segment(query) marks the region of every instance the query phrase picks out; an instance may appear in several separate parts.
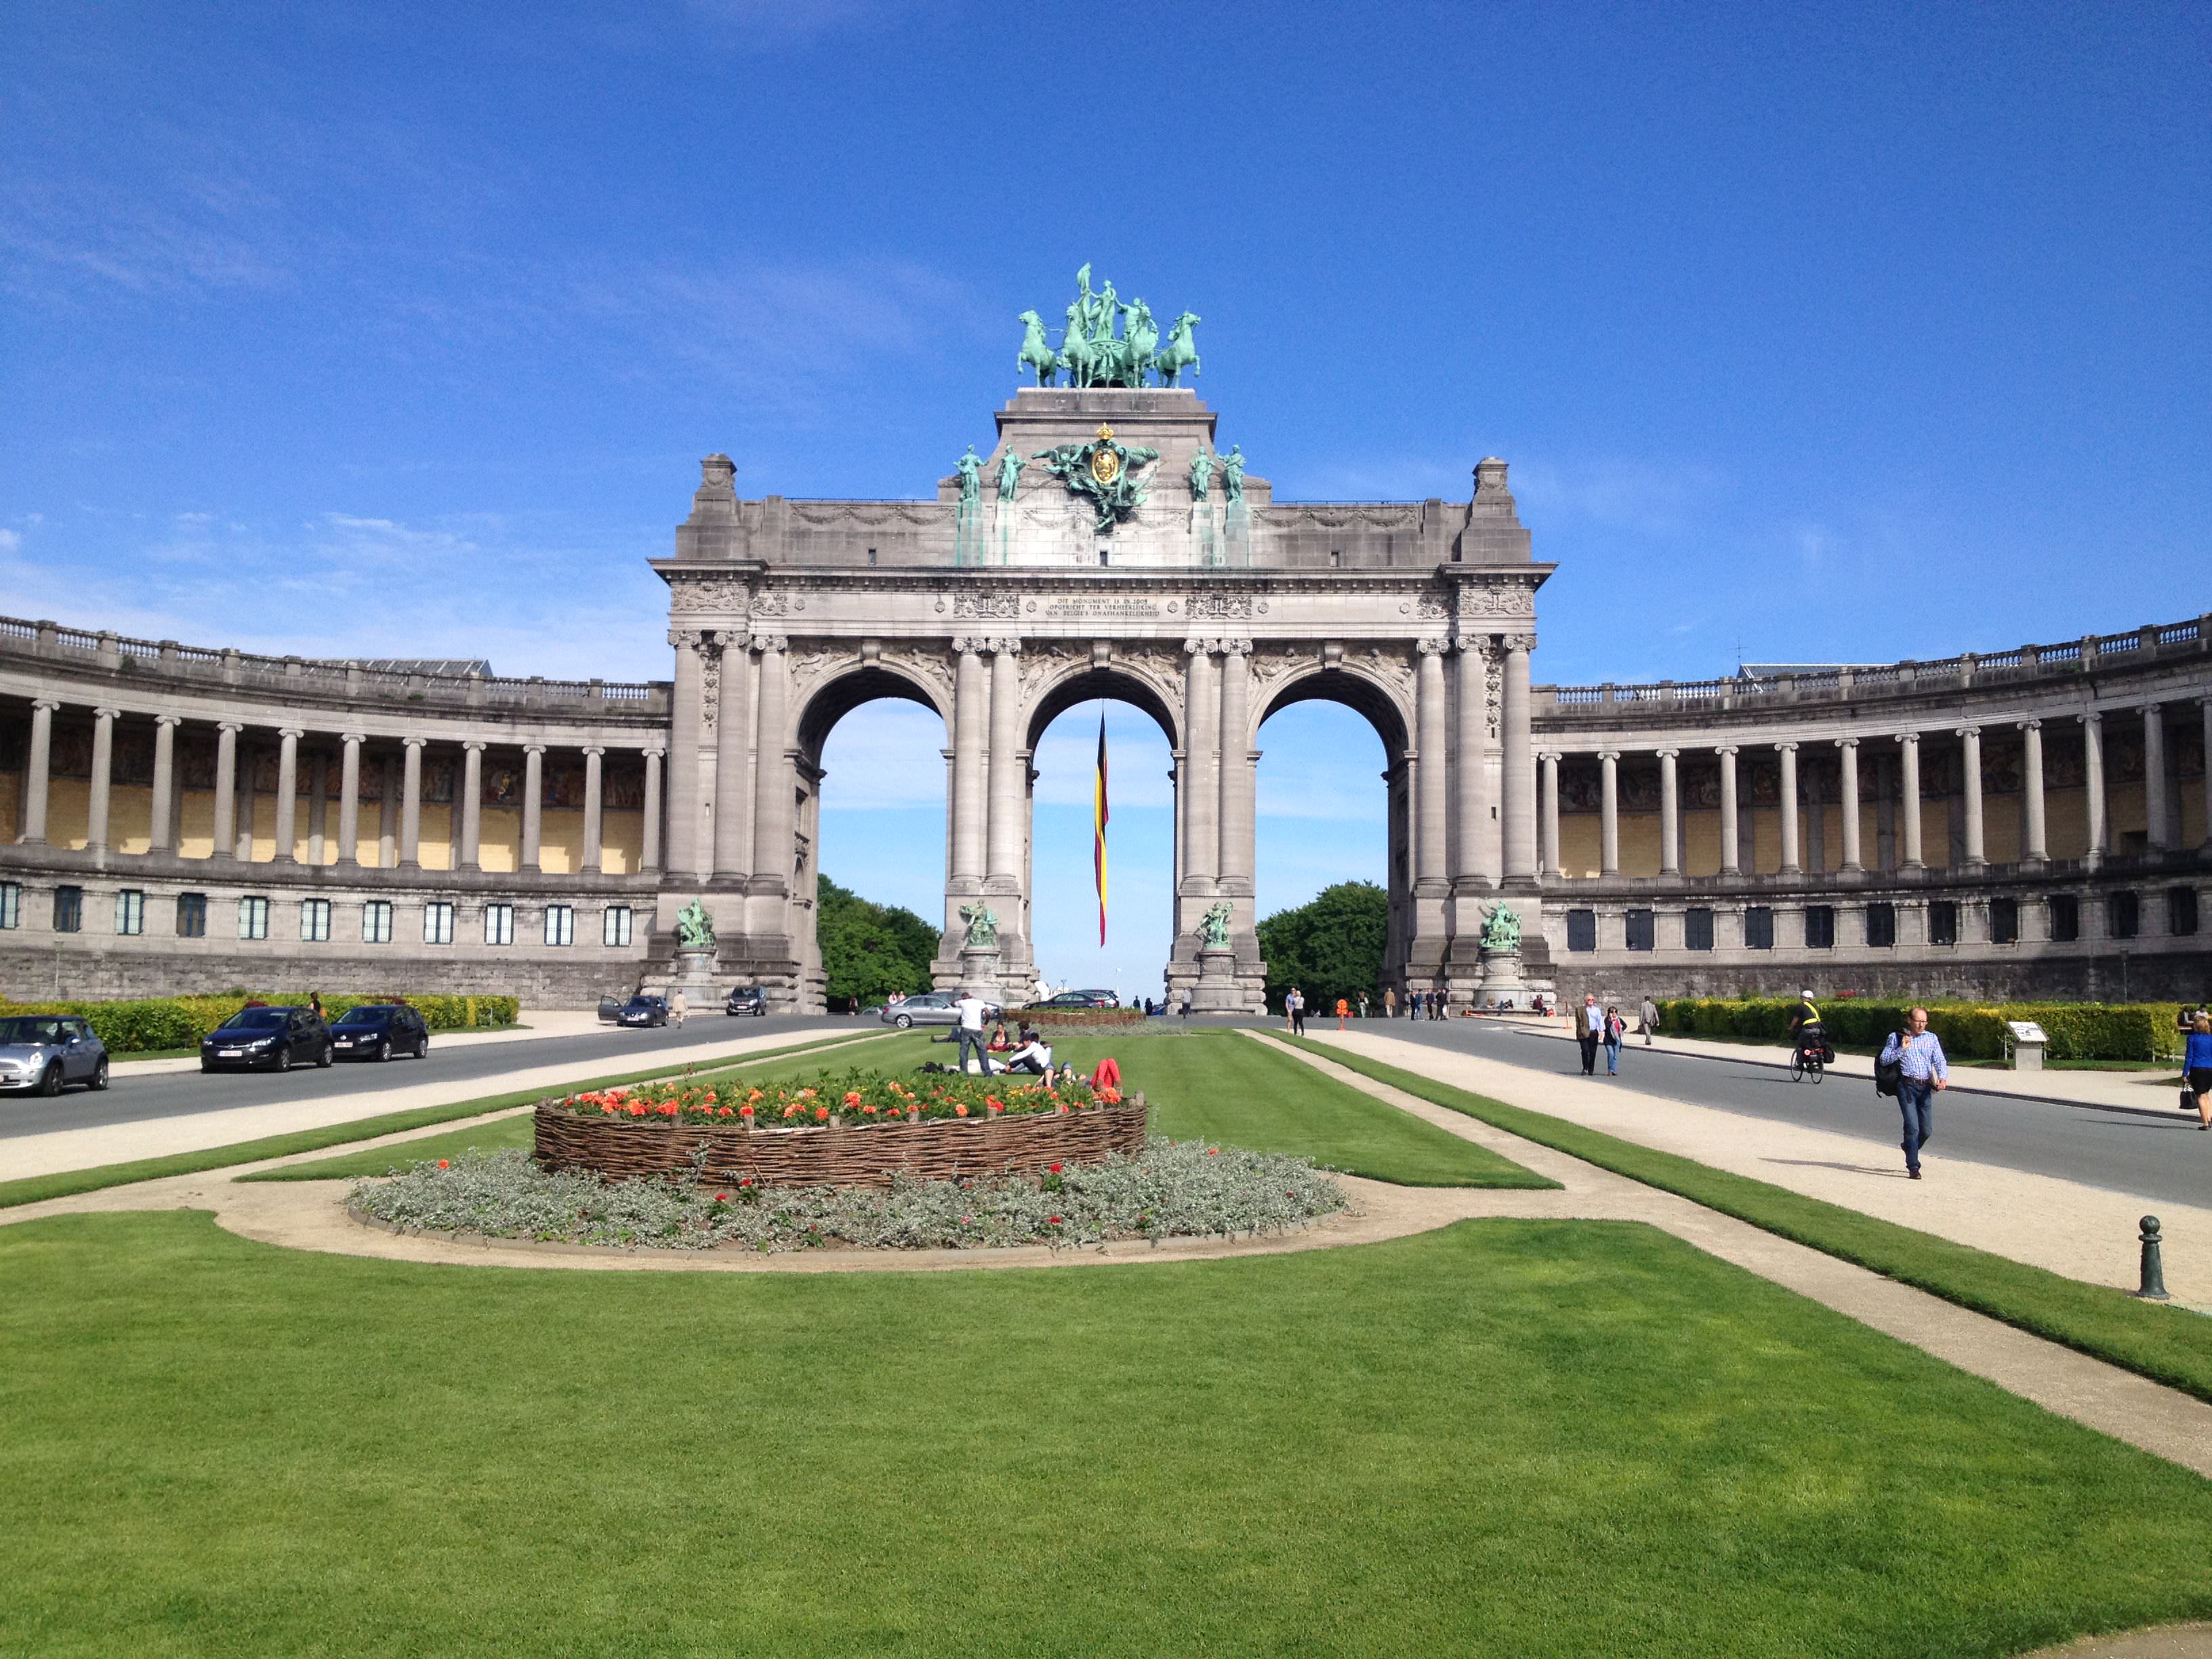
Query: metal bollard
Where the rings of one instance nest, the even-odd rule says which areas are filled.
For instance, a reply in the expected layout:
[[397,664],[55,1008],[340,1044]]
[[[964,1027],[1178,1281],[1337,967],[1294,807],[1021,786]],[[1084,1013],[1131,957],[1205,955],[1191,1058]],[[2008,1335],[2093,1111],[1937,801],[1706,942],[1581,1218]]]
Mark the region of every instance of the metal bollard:
[[2142,1298],[2163,1301],[2171,1299],[2163,1279],[2160,1221],[2154,1215],[2141,1218],[2141,1249],[2140,1287],[2136,1294]]

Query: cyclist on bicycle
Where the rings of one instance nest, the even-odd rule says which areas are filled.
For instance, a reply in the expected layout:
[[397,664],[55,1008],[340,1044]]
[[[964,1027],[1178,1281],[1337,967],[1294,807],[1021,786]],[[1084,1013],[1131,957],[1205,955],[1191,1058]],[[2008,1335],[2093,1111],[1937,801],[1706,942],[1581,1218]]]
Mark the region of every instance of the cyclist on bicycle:
[[1808,988],[1801,992],[1801,1001],[1791,1018],[1790,1029],[1793,1042],[1793,1057],[1816,1060],[1824,1059],[1826,1049],[1824,1029],[1820,1013],[1813,1000],[1814,993]]

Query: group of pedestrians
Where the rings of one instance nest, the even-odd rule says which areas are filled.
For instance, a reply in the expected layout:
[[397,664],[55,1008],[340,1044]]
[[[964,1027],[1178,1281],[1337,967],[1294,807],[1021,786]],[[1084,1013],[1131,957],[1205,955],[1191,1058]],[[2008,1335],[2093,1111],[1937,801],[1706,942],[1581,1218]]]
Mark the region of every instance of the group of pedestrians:
[[1586,993],[1583,1005],[1574,1015],[1576,1034],[1581,1048],[1583,1074],[1594,1077],[1596,1056],[1601,1045],[1606,1054],[1607,1076],[1618,1076],[1620,1050],[1627,1029],[1616,1005],[1601,1005],[1594,993]]

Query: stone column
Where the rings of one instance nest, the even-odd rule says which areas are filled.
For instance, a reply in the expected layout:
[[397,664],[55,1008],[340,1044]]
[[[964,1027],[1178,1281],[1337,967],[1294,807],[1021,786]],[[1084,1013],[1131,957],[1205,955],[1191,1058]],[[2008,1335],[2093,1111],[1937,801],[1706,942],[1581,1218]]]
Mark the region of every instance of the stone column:
[[176,791],[174,755],[175,735],[181,717],[166,714],[156,716],[151,809],[149,850],[158,853],[174,851],[173,824]]
[[988,803],[986,770],[989,687],[980,654],[984,641],[969,638],[952,641],[957,656],[953,742],[953,828],[952,866],[956,891],[969,894],[979,891],[987,860]]
[[1796,759],[1798,744],[1792,741],[1775,744],[1780,757],[1781,775],[1779,800],[1781,832],[1780,874],[1797,874],[1802,869],[1799,843],[1797,786]]
[[1856,737],[1836,739],[1839,759],[1842,843],[1840,869],[1847,872],[1863,870],[1858,766],[1859,740]]
[[308,769],[307,835],[308,864],[319,867],[327,861],[326,842],[328,759],[326,752],[319,749],[312,757]]
[[27,761],[23,832],[19,840],[25,844],[44,844],[46,837],[50,777],[52,716],[60,706],[58,701],[37,700],[33,702],[32,723]]
[[1897,740],[1900,747],[1900,772],[1899,795],[1903,813],[1900,870],[1910,871],[1923,870],[1918,732],[1899,733]]
[[1559,771],[1561,756],[1556,751],[1546,751],[1540,757],[1541,832],[1540,869],[1545,879],[1556,880],[1562,878],[1560,859]]
[[642,839],[641,867],[644,872],[657,872],[660,867],[662,769],[664,750],[650,746],[644,750],[645,770],[642,819]]
[[1455,836],[1453,872],[1456,880],[1471,889],[1486,887],[1482,860],[1483,828],[1486,822],[1484,738],[1486,665],[1483,652],[1472,641],[1463,641],[1455,655],[1457,704],[1453,750]]
[[240,862],[249,862],[252,860],[256,806],[256,797],[253,782],[258,756],[254,745],[241,744],[236,781],[236,833],[234,855]]
[[2204,799],[2204,848],[2212,850],[2212,697],[2199,699],[2204,740],[2204,760],[2203,782]]
[[397,865],[398,848],[398,826],[396,823],[398,788],[394,757],[388,751],[382,756],[380,765],[380,817],[379,867],[391,868]]
[[243,728],[240,723],[226,721],[218,723],[218,744],[214,788],[215,798],[211,858],[230,861],[236,857],[236,832],[237,737]]
[[[585,873],[598,873],[601,872],[603,854],[603,747],[592,745],[583,748],[586,764],[583,835],[581,868]],[[718,811],[717,832],[718,860],[721,839]],[[721,793],[718,785],[718,799]]]
[[[1027,762],[1019,753],[1021,735],[1018,639],[1003,638],[988,641],[994,653],[989,678],[987,854],[985,872],[993,892],[1018,896],[1023,890],[1021,874]],[[1006,932],[1019,931],[1011,916]]]
[[[341,788],[338,865],[355,866],[358,863],[361,752],[364,734],[359,732],[342,732]],[[218,757],[218,815],[222,796],[221,761]],[[217,839],[220,843],[222,830],[218,823]]]
[[1509,884],[1517,883],[1522,890],[1533,889],[1535,877],[1535,808],[1529,686],[1529,653],[1534,643],[1534,635],[1507,635],[1502,690],[1502,759],[1501,810],[1503,814],[1505,877]]
[[706,863],[699,843],[701,769],[699,752],[703,735],[703,674],[700,654],[702,637],[695,630],[672,629],[666,637],[675,651],[669,734],[670,769],[668,778],[668,868],[689,877]]
[[2142,713],[2143,731],[2146,845],[2151,850],[2166,850],[2171,844],[2162,704],[2154,702],[2144,705]]
[[398,848],[398,866],[410,869],[420,867],[420,835],[422,794],[422,757],[427,739],[419,736],[403,738],[404,748],[401,817]]
[[1735,876],[1741,872],[1736,757],[1739,750],[1735,745],[1719,745],[1716,750],[1720,766],[1720,874]]
[[1677,878],[1680,873],[1680,822],[1678,764],[1679,750],[1663,749],[1658,751],[1661,766],[1661,874]]
[[787,636],[781,635],[760,635],[753,641],[760,653],[758,702],[757,712],[758,771],[755,799],[755,838],[748,884],[768,884],[772,893],[787,894],[793,879],[794,790],[787,727],[788,693]]
[[[1445,891],[1449,872],[1446,857],[1449,778],[1445,681],[1442,657],[1448,646],[1442,640],[1422,640],[1418,643],[1415,742],[1419,757],[1415,884],[1417,890],[1433,895]],[[1223,761],[1225,775],[1231,756],[1224,738]],[[1227,696],[1227,678],[1224,673],[1224,707]]]
[[1965,835],[1964,863],[1968,869],[1986,866],[1984,822],[1979,727],[1970,726],[1954,729],[1961,740]]
[[483,757],[487,745],[483,740],[471,739],[464,742],[464,768],[458,857],[459,868],[474,871],[481,868],[481,819]]
[[299,727],[280,727],[280,750],[276,812],[274,862],[286,864],[295,862],[298,783],[298,744],[304,732]]
[[2021,860],[2039,865],[2048,860],[2047,827],[2043,753],[2039,720],[2029,720],[2018,723],[2023,736],[2023,805]]
[[529,872],[541,871],[542,830],[543,761],[547,745],[540,743],[525,744],[526,769],[521,828],[520,869]]
[[95,708],[87,824],[87,850],[105,851],[108,842],[112,768],[113,732],[119,710],[111,707]]
[[2100,861],[2107,849],[2107,805],[2102,747],[2101,714],[2093,710],[2078,717],[2083,727],[2084,755],[2084,776],[2087,833],[2086,862],[2093,866]]
[[[1249,640],[1224,640],[1220,674],[1220,723],[1217,757],[1219,781],[1218,842],[1216,867],[1218,891],[1249,897],[1253,891],[1255,854],[1255,842],[1254,769],[1249,732]],[[1439,842],[1437,875],[1442,876],[1442,846]]]
[[1618,751],[1607,749],[1598,751],[1601,770],[1601,875],[1617,875],[1619,868],[1618,796]]
[[1212,893],[1218,870],[1218,769],[1217,754],[1219,720],[1211,641],[1189,640],[1183,647],[1189,659],[1186,672],[1185,710],[1188,755],[1185,840],[1188,876],[1195,894]]
[[715,876],[742,878],[750,872],[752,859],[753,812],[752,760],[754,713],[751,702],[750,640],[747,633],[733,630],[722,637],[720,654],[713,866]]

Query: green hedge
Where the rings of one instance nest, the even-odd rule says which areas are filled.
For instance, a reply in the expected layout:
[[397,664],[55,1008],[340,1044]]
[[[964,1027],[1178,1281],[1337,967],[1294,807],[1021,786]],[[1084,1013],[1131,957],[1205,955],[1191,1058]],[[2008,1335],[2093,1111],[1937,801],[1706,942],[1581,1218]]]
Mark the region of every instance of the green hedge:
[[[1930,1026],[1951,1056],[1960,1059],[2000,1058],[2008,1020],[2039,1023],[2049,1037],[2048,1058],[2084,1060],[2147,1060],[2179,1056],[2179,1005],[2020,1002],[1992,1004],[1925,1000],[1911,1004],[1893,1000],[1816,998],[1830,1041],[1848,1047],[1879,1048],[1891,1031],[1902,1028],[1911,1006],[1927,1007]],[[1662,1030],[1685,1036],[1733,1036],[1784,1042],[1798,999],[1667,999],[1659,1002]]]
[[[0,1014],[67,1014],[86,1017],[110,1053],[126,1054],[192,1048],[252,999],[274,1005],[306,1005],[308,994],[296,992],[232,993],[218,996],[197,996],[112,1001],[64,1001],[16,1003],[0,999]],[[348,1009],[364,1003],[404,1002],[418,1010],[434,1032],[513,1025],[519,1016],[519,999],[510,995],[324,994],[325,1016],[333,1019]]]

